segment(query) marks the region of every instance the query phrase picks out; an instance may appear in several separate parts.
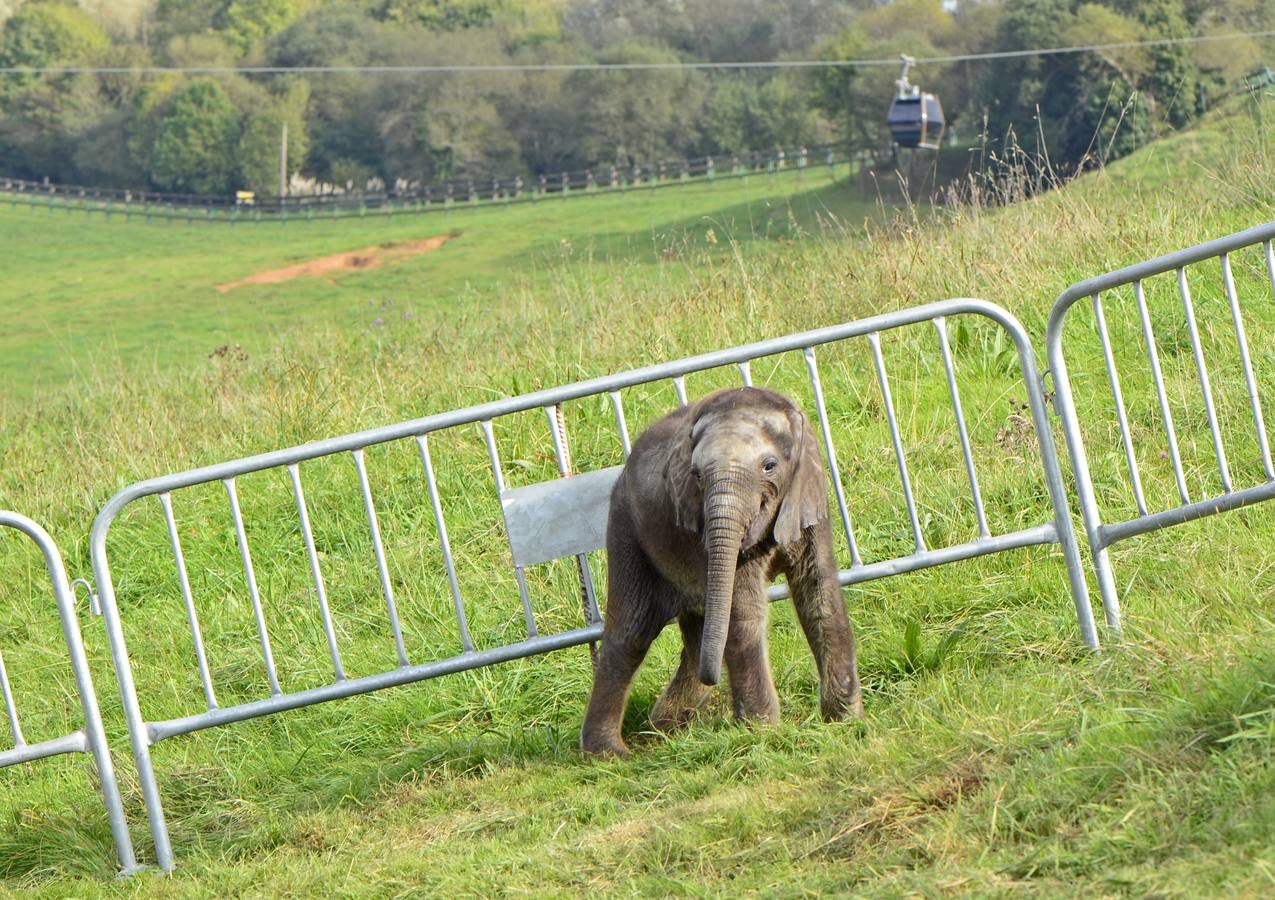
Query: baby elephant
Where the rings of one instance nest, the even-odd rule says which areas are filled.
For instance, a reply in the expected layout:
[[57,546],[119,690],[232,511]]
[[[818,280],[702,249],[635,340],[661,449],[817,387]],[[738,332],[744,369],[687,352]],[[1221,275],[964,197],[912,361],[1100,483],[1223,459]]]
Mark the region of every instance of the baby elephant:
[[779,720],[779,705],[767,658],[767,586],[779,572],[785,573],[801,625],[814,654],[820,680],[821,711],[827,720],[862,713],[853,634],[843,603],[832,546],[824,465],[808,418],[788,397],[770,390],[747,387],[718,391],[659,420],[639,437],[611,495],[607,539],[609,575],[606,617],[593,688],[582,731],[582,748],[586,753],[628,755],[620,729],[632,679],[655,637],[671,619],[677,618],[684,644],[678,669],[652,710],[652,725],[664,732],[688,723],[706,701],[726,659],[735,717],[773,723]]

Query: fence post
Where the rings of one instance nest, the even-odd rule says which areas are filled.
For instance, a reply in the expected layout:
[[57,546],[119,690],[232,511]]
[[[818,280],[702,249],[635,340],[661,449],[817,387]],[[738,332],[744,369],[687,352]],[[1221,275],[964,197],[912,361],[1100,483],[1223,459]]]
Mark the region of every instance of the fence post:
[[[30,537],[42,553],[58,612],[84,719],[83,738],[96,763],[99,784],[105,805],[114,845],[122,870],[126,875],[137,869],[131,837],[129,833],[114,768],[102,725],[99,707],[80,631],[74,594],[68,582],[64,562],[54,540],[41,526],[25,516],[16,513],[0,510],[0,525],[15,529]],[[17,726],[16,711],[10,710],[16,735]]]

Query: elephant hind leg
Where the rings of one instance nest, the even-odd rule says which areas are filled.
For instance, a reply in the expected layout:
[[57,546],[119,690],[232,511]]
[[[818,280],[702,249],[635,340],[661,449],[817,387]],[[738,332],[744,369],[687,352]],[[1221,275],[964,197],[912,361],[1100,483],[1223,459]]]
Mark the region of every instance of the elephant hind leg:
[[694,720],[704,708],[712,694],[712,688],[703,684],[698,677],[699,658],[703,624],[703,615],[695,611],[683,611],[677,619],[684,640],[679,667],[657,700],[651,712],[651,724],[656,730],[667,733],[684,727]]

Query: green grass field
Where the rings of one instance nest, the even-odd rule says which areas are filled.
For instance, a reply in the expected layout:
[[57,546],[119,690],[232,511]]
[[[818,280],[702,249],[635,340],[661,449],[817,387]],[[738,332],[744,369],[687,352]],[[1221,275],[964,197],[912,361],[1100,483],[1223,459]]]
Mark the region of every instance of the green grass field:
[[[734,725],[724,701],[686,733],[644,736],[646,716],[679,650],[672,632],[661,638],[638,677],[628,719],[635,757],[606,763],[581,759],[575,745],[591,674],[583,647],[169,740],[154,749],[178,862],[176,874],[119,881],[87,760],[64,758],[0,771],[0,892],[28,895],[487,895],[496,894],[1268,896],[1275,885],[1275,667],[1271,511],[1260,505],[1121,544],[1112,552],[1126,616],[1126,641],[1094,656],[1080,646],[1059,554],[1047,549],[1003,554],[848,589],[868,707],[864,721],[832,726],[818,721],[815,672],[789,604],[773,607],[771,657],[785,720],[774,730]],[[1013,310],[1039,342],[1053,297],[1076,279],[1269,220],[1275,208],[1267,134],[1238,106],[1063,189],[1005,208],[983,203],[883,218],[825,188],[780,199],[669,191],[628,207],[592,200],[435,219],[221,227],[156,226],[4,208],[0,226],[22,244],[0,289],[5,377],[15,387],[0,404],[0,504],[36,516],[59,538],[73,574],[88,574],[86,539],[93,513],[121,486],[139,479],[568,381],[951,296],[980,296]],[[144,504],[112,533],[112,565],[146,716],[160,718],[198,710],[200,694],[161,515]],[[1022,382],[994,328],[952,322],[957,367],[993,531],[1046,520],[1049,504],[1021,418]],[[887,337],[885,347],[926,536],[934,545],[969,539],[975,525],[929,326]],[[907,551],[909,534],[867,348],[856,343],[820,358],[857,533],[869,560]],[[431,442],[473,629],[479,645],[517,638],[520,614],[480,437],[470,431]],[[173,495],[221,702],[262,696],[266,685],[220,486]],[[394,665],[357,487],[346,460],[303,468],[347,670],[362,675]],[[411,444],[367,451],[410,653],[417,659],[457,652],[429,509]],[[324,681],[326,658],[285,478],[254,476],[239,485],[282,678],[290,690]],[[0,543],[0,638],[30,739],[76,727],[68,680],[35,555],[11,538]],[[1097,342],[1081,309],[1066,338],[1101,504],[1113,518],[1133,510]],[[1216,271],[1204,267],[1193,286],[1237,485],[1262,479]],[[1217,491],[1209,440],[1170,281],[1147,283],[1192,493]],[[457,228],[465,234],[436,253],[383,270],[218,295],[211,285],[295,260]],[[1164,504],[1175,488],[1156,441],[1156,403],[1137,374],[1136,315],[1124,294],[1107,303],[1149,499]],[[1275,408],[1275,308],[1259,254],[1233,259],[1267,410]],[[84,615],[83,626],[139,849],[150,849],[100,622]],[[501,424],[500,451],[517,484],[552,474],[543,415]],[[570,565],[533,570],[531,589],[545,631],[579,624]],[[567,407],[582,469],[619,461],[604,406]],[[754,378],[806,397],[800,359],[755,365]],[[671,389],[626,394],[634,430],[673,402]],[[727,372],[689,379],[692,395],[729,380]],[[242,343],[247,357],[209,351]]]
[[[368,327],[387,311],[440,318],[465,314],[502,300],[516,284],[542,284],[566,263],[583,278],[599,268],[622,266],[647,274],[714,240],[728,254],[732,242],[780,241],[829,228],[857,226],[875,211],[845,181],[845,165],[836,184],[824,169],[681,186],[545,200],[506,207],[455,207],[452,211],[335,220],[221,223],[166,221],[7,204],[0,194],[0,233],[6,249],[6,275],[0,297],[6,324],[0,335],[0,388],[22,395],[108,372],[186,363],[223,345],[240,345],[251,354],[272,348],[281,332],[316,323],[334,324],[346,330]],[[366,271],[353,270],[218,293],[215,286],[315,258],[389,243],[452,234],[457,236],[438,251]]]

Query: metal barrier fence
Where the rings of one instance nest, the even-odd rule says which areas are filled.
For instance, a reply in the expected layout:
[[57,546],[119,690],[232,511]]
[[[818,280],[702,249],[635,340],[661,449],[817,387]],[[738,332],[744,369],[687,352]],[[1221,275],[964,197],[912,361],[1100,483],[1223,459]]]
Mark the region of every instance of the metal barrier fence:
[[[1275,257],[1272,253],[1275,223],[1270,223],[1079,282],[1062,293],[1051,310],[1046,333],[1047,356],[1056,386],[1057,405],[1072,463],[1079,501],[1108,626],[1119,632],[1121,614],[1108,548],[1131,537],[1275,497],[1275,480],[1258,379],[1244,323],[1241,297],[1231,260],[1247,249],[1250,269],[1265,272],[1262,287],[1254,292],[1268,305],[1275,290]],[[1064,351],[1064,326],[1071,308],[1084,298],[1091,298],[1094,328],[1098,338],[1135,515],[1109,523],[1103,521]],[[1180,436],[1184,417],[1201,424],[1194,410],[1181,404],[1176,425],[1161,346],[1164,333],[1170,326],[1178,349],[1189,343],[1193,365],[1186,363],[1183,381],[1196,381],[1218,477],[1185,468]],[[1149,375],[1156,402],[1145,402],[1147,418],[1162,432],[1160,459],[1168,462],[1173,478],[1162,509],[1154,510],[1145,485],[1148,460],[1139,461],[1139,452],[1151,444],[1151,437],[1143,438],[1129,412],[1129,381]],[[1235,382],[1243,381],[1247,414],[1225,422],[1220,416],[1205,346],[1209,337],[1230,331],[1234,347],[1211,347],[1214,368],[1227,364]],[[1129,314],[1130,332],[1140,332],[1145,358],[1125,362],[1123,378],[1117,356],[1123,345],[1112,341],[1104,297],[1128,286],[1120,309],[1128,313],[1130,299],[1137,314],[1136,324]],[[1168,272],[1176,273],[1176,303],[1180,302],[1181,318],[1168,319],[1167,310],[1160,310],[1161,339],[1158,343],[1149,292],[1161,285],[1147,281]],[[1228,436],[1232,444],[1244,442],[1240,466],[1250,464],[1253,484],[1237,488],[1226,450]],[[1217,328],[1201,329],[1197,313],[1202,298],[1218,312]],[[1195,266],[1217,260],[1217,272],[1201,273]],[[1193,500],[1191,481],[1205,497]]]
[[[571,434],[564,405],[586,400],[595,404],[595,420],[614,420],[610,450],[622,459],[630,445],[623,390],[672,384],[678,402],[687,403],[686,376],[715,370],[735,383],[752,384],[752,363],[762,358],[790,360],[813,400],[849,560],[839,579],[848,585],[1016,548],[1055,543],[1062,547],[1071,595],[1085,643],[1096,648],[1097,638],[1041,384],[1029,339],[1017,320],[1001,308],[981,300],[955,299],[484,404],[137,483],[119,492],[102,508],[91,530],[91,556],[158,862],[163,869],[173,868],[173,858],[150,746],[180,734],[599,640],[602,631],[589,554],[604,544],[607,497],[619,466],[512,487],[508,475],[534,464],[501,453],[498,432],[508,438],[524,415],[545,413],[553,450],[543,458],[559,477],[573,474]],[[1037,525],[993,535],[982,502],[971,441],[961,402],[946,319],[979,316],[1009,339],[1023,378],[1052,514]],[[107,549],[108,534],[126,508],[145,496],[158,498],[203,695],[203,711],[161,720],[146,720],[140,706]],[[921,524],[881,343],[882,332],[929,322],[934,328],[943,372],[933,389],[948,394],[977,525],[976,539],[929,548]],[[865,561],[852,524],[816,352],[862,338],[871,354],[879,405],[885,416],[893,458],[911,532],[908,550],[891,558]],[[324,568],[302,482],[301,468],[331,457],[346,458],[355,473],[397,666],[369,675],[348,677]],[[231,531],[256,627],[256,665],[264,671],[268,694],[220,706],[183,547],[183,535],[212,529],[179,526],[172,499],[174,491],[221,484],[233,529],[225,529],[225,555],[232,556]],[[261,592],[236,482],[247,475],[286,472],[288,489],[279,486],[280,508],[295,507],[296,540],[303,544],[309,584],[326,645],[331,677],[319,686],[289,691],[279,676],[268,628],[270,612]],[[454,618],[457,653],[419,662],[409,655],[381,522],[376,510],[366,451],[374,447],[386,455],[396,447],[416,458],[415,497],[427,497],[450,597],[446,616]],[[489,495],[499,506],[513,571],[521,608],[515,639],[483,646],[470,628],[472,616],[487,613],[462,592],[457,553],[453,553],[431,448],[458,435],[482,438],[471,450],[490,467]],[[582,624],[546,631],[533,606],[528,585],[530,566],[571,557],[584,606]],[[466,486],[459,501],[472,505],[474,488]],[[770,597],[786,597],[786,588],[777,585]]]
[[83,645],[71,587],[68,582],[61,554],[52,539],[42,527],[27,517],[14,512],[0,510],[0,528],[14,529],[28,536],[41,551],[56,604],[84,719],[84,727],[67,735],[28,744],[21,727],[14,691],[1,653],[0,658],[0,689],[14,746],[7,750],[0,750],[0,768],[69,753],[90,753],[95,757],[100,785],[120,866],[124,872],[133,871],[136,866],[132,844],[125,820],[121,798],[104,733],[96,697]]

